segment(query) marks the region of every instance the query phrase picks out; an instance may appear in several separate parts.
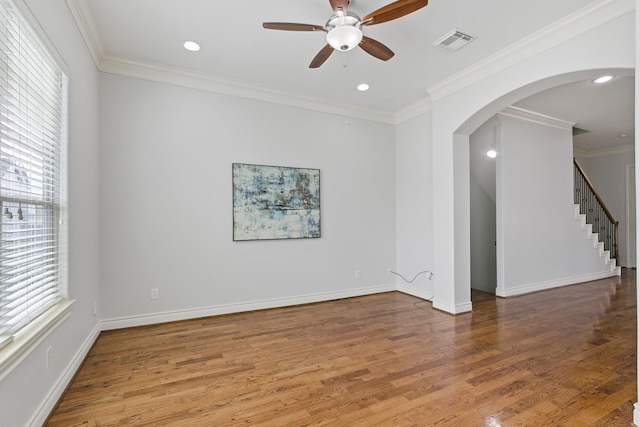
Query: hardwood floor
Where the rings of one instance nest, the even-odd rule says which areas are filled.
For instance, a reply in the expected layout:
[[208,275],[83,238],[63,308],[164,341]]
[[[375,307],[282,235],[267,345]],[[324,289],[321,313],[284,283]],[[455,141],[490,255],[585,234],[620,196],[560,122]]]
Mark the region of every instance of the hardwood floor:
[[291,426],[630,426],[636,394],[636,271],[624,269],[623,276],[506,299],[479,292],[472,293],[474,313],[453,316],[431,309],[431,303],[397,292],[301,306],[206,318],[102,333],[48,421],[48,426],[224,426],[247,425]]

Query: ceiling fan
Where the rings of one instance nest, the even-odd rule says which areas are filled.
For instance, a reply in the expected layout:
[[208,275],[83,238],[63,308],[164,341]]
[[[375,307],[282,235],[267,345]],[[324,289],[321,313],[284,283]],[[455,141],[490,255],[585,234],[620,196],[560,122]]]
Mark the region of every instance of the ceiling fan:
[[386,61],[394,56],[394,52],[382,43],[363,35],[361,27],[378,24],[396,19],[418,10],[428,5],[428,0],[397,0],[361,18],[347,9],[351,0],[328,0],[334,12],[324,26],[296,23],[272,22],[264,22],[262,26],[266,29],[293,31],[322,31],[326,32],[327,43],[312,60],[309,66],[311,68],[318,68],[326,61],[334,50],[347,51],[359,46],[366,52],[379,59]]

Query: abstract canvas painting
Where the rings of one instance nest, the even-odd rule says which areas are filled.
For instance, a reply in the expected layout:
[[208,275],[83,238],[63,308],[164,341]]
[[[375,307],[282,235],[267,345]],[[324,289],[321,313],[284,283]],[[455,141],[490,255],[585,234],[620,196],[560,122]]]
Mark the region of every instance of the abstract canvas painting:
[[233,241],[283,239],[320,238],[320,170],[314,169],[233,163]]

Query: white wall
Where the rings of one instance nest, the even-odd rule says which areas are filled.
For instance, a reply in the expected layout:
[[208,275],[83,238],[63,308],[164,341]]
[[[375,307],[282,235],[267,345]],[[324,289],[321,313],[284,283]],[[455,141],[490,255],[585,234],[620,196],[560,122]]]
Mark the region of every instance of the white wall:
[[[634,165],[635,161],[634,152],[630,152],[610,155],[593,157],[578,158],[578,162],[581,166],[590,181],[615,219],[619,222],[619,243],[618,241],[619,252],[617,259],[617,265],[628,266],[627,259],[627,227],[628,223],[627,212],[627,202],[626,198],[627,192],[626,174],[627,166]],[[635,235],[632,239],[632,244],[635,244]]]
[[498,281],[497,295],[505,296],[534,291],[569,283],[576,283],[593,279],[592,275],[611,272],[574,215],[573,200],[573,184],[572,131],[570,124],[562,128],[500,113],[501,146],[498,167],[501,172],[501,185],[497,195],[498,225],[501,229],[498,245],[502,246],[505,255],[498,265],[498,269],[503,271],[503,279]]
[[[393,289],[393,279],[386,270],[395,265],[395,126],[281,106],[103,73],[100,80],[101,136],[100,164],[101,174],[101,303],[106,327],[116,327],[226,312],[334,298]],[[232,242],[232,195],[231,168],[232,162],[313,168],[321,170],[321,239]],[[158,288],[160,299],[150,301],[150,288]],[[360,270],[361,278],[355,279],[355,270]]]
[[[97,333],[98,317],[93,317],[93,302],[99,299],[98,276],[98,159],[98,104],[98,72],[63,0],[27,0],[27,4],[67,65],[70,83],[69,100],[69,240],[69,297],[76,300],[69,317],[49,335],[42,340],[27,357],[0,382],[0,425],[11,426],[40,425],[46,418],[74,373]],[[46,368],[45,350],[51,346],[51,366]]]
[[433,297],[433,283],[423,271],[433,271],[433,224],[432,201],[433,182],[432,176],[431,129],[431,112],[420,115],[397,126],[396,135],[396,202],[398,207],[396,211],[396,235],[397,249],[395,270],[403,276],[395,278],[399,289],[407,293],[429,299]]
[[464,174],[468,172],[468,148],[455,146],[460,143],[464,145],[464,136],[468,135],[497,112],[525,97],[548,88],[594,76],[602,69],[631,70],[635,67],[633,43],[619,43],[618,40],[633,39],[635,14],[628,1],[613,2],[588,17],[588,24],[581,29],[574,27],[575,22],[569,22],[561,28],[564,41],[540,40],[529,40],[527,45],[504,56],[499,55],[471,70],[467,70],[430,89],[433,103],[433,123],[432,140],[434,187],[433,197],[434,215],[434,265],[434,307],[456,313],[470,310],[469,262],[457,254],[469,252],[469,204],[460,203],[465,199],[453,193],[455,182],[465,182]]

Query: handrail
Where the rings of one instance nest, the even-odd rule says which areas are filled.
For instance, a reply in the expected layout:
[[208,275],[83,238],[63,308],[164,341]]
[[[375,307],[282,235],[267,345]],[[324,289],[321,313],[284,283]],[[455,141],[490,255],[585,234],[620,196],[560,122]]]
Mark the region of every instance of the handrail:
[[[587,222],[591,224],[598,221],[597,228],[597,232],[599,235],[599,240],[603,242],[606,250],[610,250],[611,258],[617,258],[618,236],[619,223],[613,216],[586,175],[584,171],[574,157],[574,165],[577,172],[574,176],[575,195],[574,202],[580,205],[581,213],[587,215]],[[605,223],[604,225],[599,221],[603,218],[600,212],[593,212],[594,208],[598,208],[606,217],[609,221],[609,224]],[[590,194],[586,195],[582,194],[582,189],[588,189]],[[579,178],[583,181],[582,185],[578,182]],[[611,231],[613,231],[613,241],[611,238]],[[595,204],[590,198],[595,198]]]

